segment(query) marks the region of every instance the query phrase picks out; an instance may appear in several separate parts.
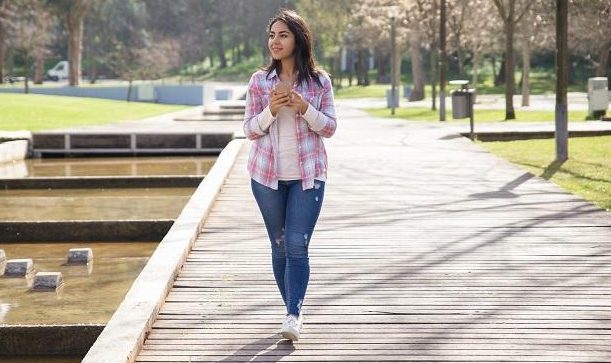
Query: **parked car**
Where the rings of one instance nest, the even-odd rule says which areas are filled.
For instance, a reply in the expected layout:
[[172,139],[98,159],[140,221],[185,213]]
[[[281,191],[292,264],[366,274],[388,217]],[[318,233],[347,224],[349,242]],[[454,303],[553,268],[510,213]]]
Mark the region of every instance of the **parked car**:
[[47,71],[47,75],[50,80],[57,81],[68,78],[69,66],[69,65],[68,61],[59,61],[54,67]]

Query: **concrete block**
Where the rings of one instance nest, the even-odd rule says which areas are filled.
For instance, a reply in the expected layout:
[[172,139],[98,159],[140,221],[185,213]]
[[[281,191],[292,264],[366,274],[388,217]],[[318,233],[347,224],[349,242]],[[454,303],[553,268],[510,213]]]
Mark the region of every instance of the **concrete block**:
[[4,275],[4,274],[6,267],[6,256],[4,250],[0,249],[0,276]]
[[63,283],[63,278],[61,272],[37,272],[34,278],[33,291],[56,291]]
[[93,258],[93,253],[91,248],[74,248],[69,250],[67,258],[67,264],[86,264],[90,262]]
[[5,275],[15,277],[23,277],[29,274],[33,271],[33,259],[11,259],[6,262],[6,268]]

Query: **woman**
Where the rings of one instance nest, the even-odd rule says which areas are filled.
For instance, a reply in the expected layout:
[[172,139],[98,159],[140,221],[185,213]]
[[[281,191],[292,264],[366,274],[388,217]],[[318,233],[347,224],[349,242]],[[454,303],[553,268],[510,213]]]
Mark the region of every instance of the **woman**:
[[282,336],[291,340],[298,340],[303,323],[302,308],[310,273],[308,254],[308,246],[321,209],[324,194],[327,168],[327,157],[322,137],[332,137],[336,128],[335,111],[330,77],[316,66],[312,53],[312,35],[305,21],[293,11],[281,10],[268,24],[268,47],[272,58],[269,65],[253,74],[249,82],[244,123],[244,131],[249,140],[253,140],[248,162],[252,191],[263,217],[271,244],[273,274],[287,310],[281,332]]

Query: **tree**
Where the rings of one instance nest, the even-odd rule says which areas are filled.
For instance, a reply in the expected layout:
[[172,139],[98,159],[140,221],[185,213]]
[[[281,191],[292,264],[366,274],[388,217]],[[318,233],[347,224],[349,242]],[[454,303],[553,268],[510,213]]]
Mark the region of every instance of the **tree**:
[[595,76],[600,77],[606,76],[611,48],[611,13],[611,0],[572,0],[569,4],[569,48],[574,50],[586,57],[596,69]]
[[506,110],[505,120],[515,119],[515,112],[513,104],[513,96],[515,85],[515,71],[514,52],[513,48],[514,44],[514,31],[516,26],[527,12],[534,2],[527,0],[493,0],[504,26],[505,40],[505,86]]
[[321,52],[320,56],[324,59],[328,59],[328,63],[330,67],[330,73],[335,76],[334,81],[339,77],[341,84],[341,79],[340,62],[343,49],[343,42],[345,35],[345,31],[354,7],[355,2],[350,0],[337,0],[332,2],[320,0],[300,0],[297,5],[298,12],[304,17],[314,32],[314,36],[320,46]]
[[436,100],[436,87],[437,79],[436,75],[437,63],[437,56],[439,28],[439,8],[437,0],[404,0],[407,23],[410,33],[410,52],[412,64],[412,72],[414,85],[409,100],[414,101],[420,100],[425,98],[424,86],[425,82],[425,78],[424,67],[422,57],[422,49],[425,48],[429,50],[430,58],[430,81],[433,90],[432,101],[432,109],[436,108],[435,104]]
[[4,75],[4,66],[5,52],[7,40],[7,33],[9,28],[13,23],[12,19],[16,18],[15,17],[15,7],[16,3],[5,0],[0,0],[0,84],[4,83],[5,76]]
[[68,59],[69,63],[69,83],[72,87],[80,85],[81,65],[83,30],[84,19],[94,4],[94,0],[51,0],[49,3],[63,19],[69,34]]
[[533,49],[542,48],[546,47],[551,50],[550,44],[553,44],[554,30],[554,6],[547,1],[533,0],[533,6],[528,10],[520,23],[518,35],[518,40],[522,50],[522,75],[520,85],[522,97],[522,106],[529,106],[530,84],[530,56]]
[[36,79],[37,83],[42,83],[42,62],[48,53],[48,46],[53,39],[53,34],[50,30],[54,20],[50,13],[44,8],[44,4],[39,0],[20,0],[14,3],[16,5],[13,20],[10,27],[11,41],[12,48],[20,51],[24,61],[25,93],[29,93],[29,80],[31,77],[31,63],[33,58],[37,64],[37,72]]

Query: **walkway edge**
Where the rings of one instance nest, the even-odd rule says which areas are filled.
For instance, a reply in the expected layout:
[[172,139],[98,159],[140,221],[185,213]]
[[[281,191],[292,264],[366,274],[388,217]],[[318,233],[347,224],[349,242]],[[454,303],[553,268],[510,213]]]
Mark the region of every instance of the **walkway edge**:
[[205,219],[209,213],[222,186],[246,140],[233,140],[222,151],[214,165],[185,206],[178,218],[157,248],[102,332],[83,360],[82,363],[117,363],[134,362],[141,347],[175,279],[200,231]]

